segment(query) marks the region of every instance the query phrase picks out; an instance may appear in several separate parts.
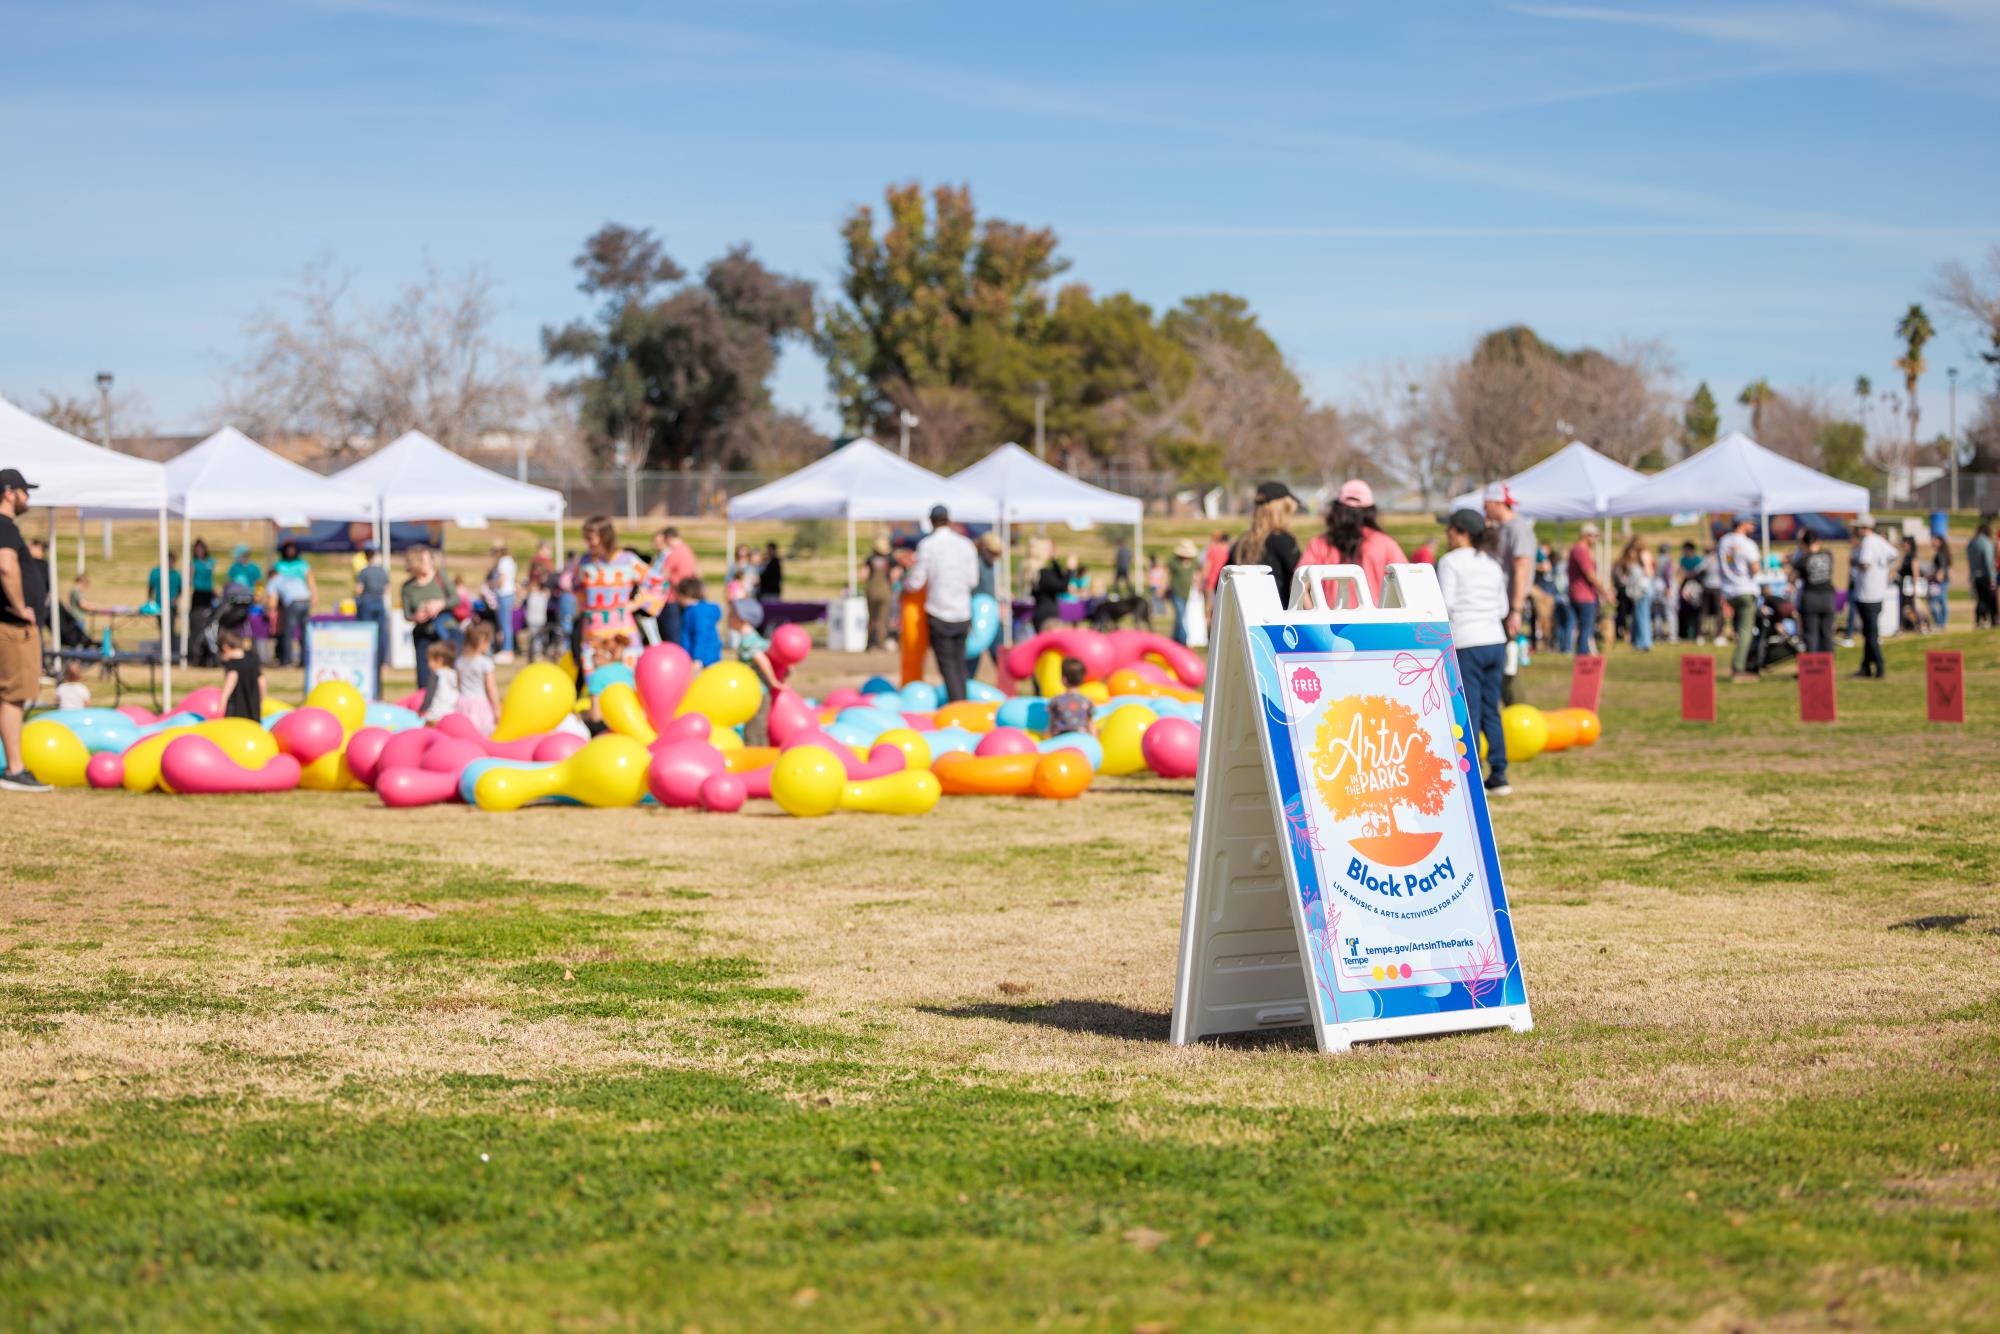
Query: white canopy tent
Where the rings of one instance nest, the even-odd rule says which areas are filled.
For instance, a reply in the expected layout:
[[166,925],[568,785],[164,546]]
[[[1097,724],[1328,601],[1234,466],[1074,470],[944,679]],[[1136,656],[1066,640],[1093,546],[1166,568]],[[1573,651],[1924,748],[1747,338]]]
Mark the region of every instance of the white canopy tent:
[[[1578,520],[1606,518],[1611,498],[1646,480],[1646,475],[1609,459],[1582,441],[1575,441],[1505,481],[1514,498],[1515,507],[1522,516],[1536,520]],[[1482,490],[1476,489],[1452,499],[1451,508],[1481,508]]]
[[389,555],[390,524],[401,521],[447,520],[469,528],[484,527],[490,519],[554,522],[556,564],[563,564],[563,517],[566,501],[561,492],[515,480],[474,463],[417,431],[410,431],[330,479],[346,490],[368,498],[386,563]]
[[999,506],[987,496],[914,464],[866,438],[855,439],[795,473],[731,499],[727,508],[726,561],[733,558],[736,522],[754,520],[845,519],[847,528],[849,597],[856,589],[855,521],[909,521],[925,519],[934,506],[945,505],[955,521],[994,522],[999,519]]
[[[191,573],[192,522],[199,521],[268,521],[280,527],[300,527],[315,519],[373,522],[375,501],[278,455],[231,427],[224,427],[166,463],[167,510],[182,517],[181,570]],[[192,597],[191,577],[185,579],[180,611],[183,644],[188,643]],[[93,518],[110,512],[108,506],[92,506],[88,512]]]
[[[1008,442],[995,449],[990,455],[951,477],[954,483],[985,495],[998,505],[1003,554],[1000,588],[1004,599],[1011,596],[1011,546],[1008,535],[1012,524],[1062,522],[1075,529],[1087,528],[1098,522],[1133,525],[1135,560],[1143,551],[1143,501],[1087,483],[1037,458],[1014,442]],[[1012,612],[1002,616],[1002,627],[1011,633]]]
[[1733,433],[1706,449],[1612,497],[1605,513],[1615,517],[1661,515],[1689,511],[1725,511],[1758,514],[1764,547],[1769,548],[1769,515],[1818,512],[1859,513],[1869,509],[1869,495],[1866,487],[1832,478],[1765,448],[1743,433]]
[[[158,516],[158,567],[167,569],[167,486],[165,469],[158,463],[102,449],[56,427],[0,398],[0,467],[16,467],[35,486],[34,503],[48,511],[47,555],[49,570],[51,623],[60,639],[61,617],[59,548],[54,512],[58,507],[109,508]],[[167,650],[171,609],[163,597],[160,608],[160,636],[164,705],[170,709],[173,701],[172,656]]]

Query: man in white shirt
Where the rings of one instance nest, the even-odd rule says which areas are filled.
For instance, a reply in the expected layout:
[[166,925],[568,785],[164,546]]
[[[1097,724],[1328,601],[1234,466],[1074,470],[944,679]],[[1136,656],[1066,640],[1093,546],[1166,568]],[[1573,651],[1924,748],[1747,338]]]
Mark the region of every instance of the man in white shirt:
[[1480,512],[1464,507],[1447,516],[1446,551],[1435,568],[1447,612],[1469,716],[1475,732],[1486,736],[1488,771],[1485,788],[1489,798],[1511,793],[1500,701],[1507,654],[1507,627],[1515,606],[1502,565],[1478,546],[1486,534],[1487,524]]
[[1756,680],[1750,664],[1751,652],[1755,637],[1760,593],[1758,578],[1762,555],[1751,534],[1758,526],[1757,516],[1739,513],[1732,531],[1722,537],[1718,550],[1721,592],[1731,608],[1734,623],[1735,643],[1732,660],[1731,682]]
[[497,616],[500,645],[496,661],[506,663],[514,661],[514,634],[513,615],[518,593],[518,578],[517,565],[504,539],[495,539],[491,547],[493,562],[487,578],[487,586],[493,595],[492,605]]
[[915,562],[905,580],[905,588],[924,591],[930,642],[949,702],[966,699],[967,660],[966,645],[971,619],[971,599],[980,579],[980,560],[974,543],[951,526],[947,507],[935,506],[930,513],[932,532],[917,545]]
[[1880,641],[1880,617],[1890,584],[1892,571],[1900,559],[1897,549],[1876,531],[1873,515],[1863,513],[1853,523],[1858,538],[1851,556],[1853,598],[1863,633],[1863,651],[1861,665],[1855,676],[1881,678],[1885,673]]

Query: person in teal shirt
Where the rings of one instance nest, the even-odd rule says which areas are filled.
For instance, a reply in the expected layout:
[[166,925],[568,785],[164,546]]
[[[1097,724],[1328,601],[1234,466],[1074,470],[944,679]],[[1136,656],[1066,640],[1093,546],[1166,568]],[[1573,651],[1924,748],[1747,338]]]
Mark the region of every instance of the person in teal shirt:
[[[170,552],[168,556],[169,583],[168,601],[177,606],[183,587],[183,578],[177,567],[178,559],[177,554]],[[149,602],[156,606],[160,603],[160,590],[161,574],[160,567],[156,565],[149,572],[147,582],[147,593]]]
[[225,584],[238,585],[254,591],[261,580],[262,574],[260,567],[249,559],[250,549],[246,544],[237,544],[232,553],[232,560],[225,573]]
[[191,562],[189,574],[190,600],[188,621],[190,656],[195,665],[214,665],[208,641],[208,629],[214,615],[215,599],[215,563],[205,541],[196,537],[191,544]]
[[205,599],[211,599],[214,592],[214,561],[204,540],[196,537],[191,545],[191,564],[189,574],[191,592],[196,605],[204,605]]

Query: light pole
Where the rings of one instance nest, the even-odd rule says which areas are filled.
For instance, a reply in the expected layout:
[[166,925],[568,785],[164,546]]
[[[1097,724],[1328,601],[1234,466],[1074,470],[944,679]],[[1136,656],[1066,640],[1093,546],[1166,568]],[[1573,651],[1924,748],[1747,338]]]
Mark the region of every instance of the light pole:
[[1959,506],[1958,463],[1959,445],[1956,428],[1956,387],[1958,376],[1958,368],[1950,366],[1947,370],[1949,392],[1948,403],[1948,437],[1950,509],[1955,512]]
[[1034,386],[1035,392],[1034,441],[1036,457],[1044,461],[1046,457],[1044,424],[1045,420],[1045,409],[1049,388],[1047,381],[1037,381]]
[[907,461],[909,457],[910,430],[920,424],[920,417],[907,409],[901,409],[898,414],[899,434],[899,449],[901,457]]
[[[108,451],[112,449],[111,391],[115,378],[111,372],[99,372],[95,377],[100,397],[100,425],[101,445]],[[110,518],[102,520],[102,557],[108,563],[112,554],[112,527]],[[79,569],[81,570],[81,544],[79,544]]]

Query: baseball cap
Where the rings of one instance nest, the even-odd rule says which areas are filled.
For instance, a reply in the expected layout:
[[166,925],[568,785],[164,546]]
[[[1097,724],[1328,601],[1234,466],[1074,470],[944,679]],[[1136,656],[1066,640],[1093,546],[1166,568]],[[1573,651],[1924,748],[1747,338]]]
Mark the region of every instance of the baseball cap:
[[1480,511],[1464,506],[1451,512],[1446,521],[1449,527],[1456,529],[1475,539],[1482,536],[1486,527],[1484,516]]
[[1482,498],[1486,502],[1499,503],[1511,508],[1515,506],[1515,500],[1511,492],[1511,488],[1504,482],[1496,482],[1487,485],[1484,489]]
[[1371,507],[1375,503],[1372,489],[1366,481],[1353,478],[1342,485],[1337,495],[1337,503],[1360,508]]
[[1268,481],[1258,486],[1255,493],[1256,503],[1263,504],[1282,499],[1297,499],[1284,483],[1277,481]]
[[1871,529],[1876,526],[1875,517],[1870,513],[1865,512],[1856,516],[1852,526],[1858,529],[1865,528]]
[[1599,527],[1594,521],[1587,521],[1580,525],[1579,532],[1580,535],[1598,535],[1600,531]]
[[0,491],[17,489],[26,490],[38,489],[36,484],[28,482],[19,470],[14,468],[7,468],[0,471]]
[[752,627],[760,627],[764,621],[765,610],[761,603],[752,598],[745,597],[732,600],[731,609],[737,617]]

